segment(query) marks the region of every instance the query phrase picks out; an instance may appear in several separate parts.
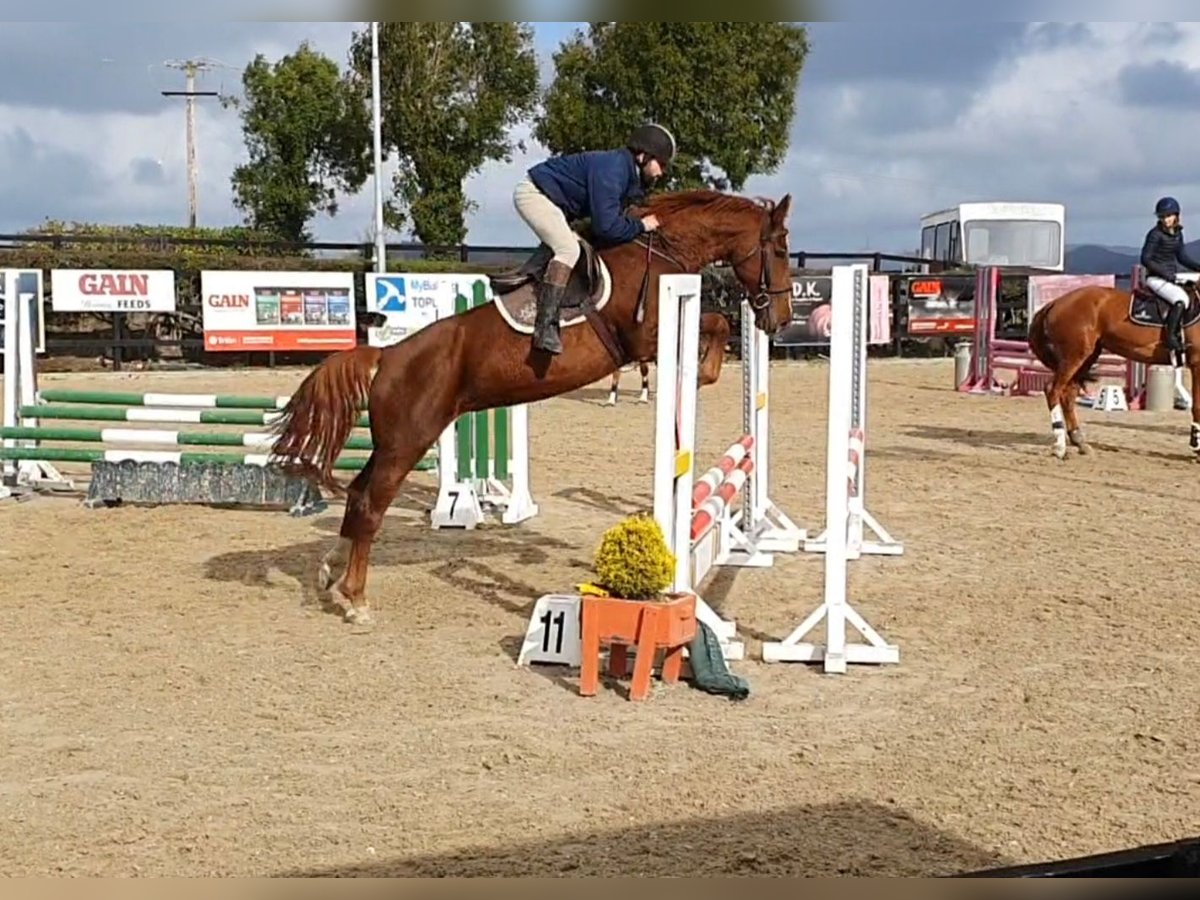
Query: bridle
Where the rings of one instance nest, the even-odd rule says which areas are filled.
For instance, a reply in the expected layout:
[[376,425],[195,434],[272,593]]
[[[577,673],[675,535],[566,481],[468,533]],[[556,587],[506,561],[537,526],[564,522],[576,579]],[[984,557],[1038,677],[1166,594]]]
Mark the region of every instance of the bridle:
[[774,256],[787,258],[786,251],[779,251],[774,245],[779,232],[766,233],[764,228],[764,233],[760,238],[758,245],[736,260],[729,263],[735,269],[758,252],[760,256],[760,273],[757,291],[747,299],[755,313],[765,309],[771,304],[773,295],[782,294],[790,294],[792,289],[790,282],[783,288],[772,288],[770,284],[769,267],[769,247]]

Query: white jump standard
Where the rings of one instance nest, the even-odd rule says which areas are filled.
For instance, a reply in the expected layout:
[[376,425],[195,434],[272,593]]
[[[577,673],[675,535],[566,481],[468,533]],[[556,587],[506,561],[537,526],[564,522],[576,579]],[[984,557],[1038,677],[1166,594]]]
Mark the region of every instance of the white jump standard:
[[[850,545],[851,515],[850,488],[855,483],[850,460],[856,452],[861,466],[862,451],[851,446],[856,388],[865,397],[865,360],[857,353],[865,340],[868,300],[868,274],[866,265],[834,266],[832,274],[832,329],[830,350],[826,498],[826,526],[824,550],[824,602],[781,642],[763,643],[764,662],[823,662],[826,673],[845,673],[848,663],[879,664],[899,663],[899,648],[886,642],[852,606],[847,599],[847,561],[851,556]],[[826,624],[826,644],[801,640],[825,618]],[[847,621],[866,639],[867,643],[847,643],[846,636]]]
[[[857,559],[864,555],[903,555],[903,544],[895,539],[866,508],[865,466],[866,462],[867,384],[866,374],[868,338],[869,298],[864,288],[864,296],[855,299],[852,311],[847,311],[851,328],[847,338],[851,355],[848,379],[850,386],[850,415],[848,453],[849,470],[846,485],[848,501],[848,526],[846,546],[848,559]],[[805,541],[804,551],[825,553],[827,532],[823,531],[819,536]],[[864,526],[875,536],[876,540],[864,540]],[[833,368],[831,335],[831,378]]]

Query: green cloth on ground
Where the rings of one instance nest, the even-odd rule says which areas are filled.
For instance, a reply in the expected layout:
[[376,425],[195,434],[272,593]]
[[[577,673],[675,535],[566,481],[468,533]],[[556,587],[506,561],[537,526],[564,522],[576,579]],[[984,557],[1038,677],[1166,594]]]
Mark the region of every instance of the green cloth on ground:
[[749,694],[749,685],[745,678],[732,674],[729,670],[720,647],[720,642],[714,631],[703,622],[697,621],[697,632],[689,646],[689,661],[692,672],[694,686],[711,694],[727,695],[734,700],[744,700]]

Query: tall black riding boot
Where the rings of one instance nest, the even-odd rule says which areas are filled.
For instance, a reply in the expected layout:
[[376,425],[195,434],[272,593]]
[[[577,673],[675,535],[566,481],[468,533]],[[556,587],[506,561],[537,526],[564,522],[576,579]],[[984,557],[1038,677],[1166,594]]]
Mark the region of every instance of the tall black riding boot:
[[1180,326],[1184,311],[1184,304],[1176,302],[1172,304],[1167,316],[1166,329],[1167,333],[1166,338],[1167,347],[1173,353],[1183,353],[1183,338]]
[[534,348],[553,354],[562,353],[562,346],[559,322],[559,310],[566,285],[571,273],[571,269],[555,260],[551,260],[538,293],[537,310],[532,341]]

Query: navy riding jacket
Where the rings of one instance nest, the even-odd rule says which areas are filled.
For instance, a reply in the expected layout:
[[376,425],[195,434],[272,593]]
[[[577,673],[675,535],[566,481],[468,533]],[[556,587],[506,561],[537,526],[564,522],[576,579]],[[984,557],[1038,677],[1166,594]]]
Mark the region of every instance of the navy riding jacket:
[[1146,235],[1140,258],[1141,264],[1149,275],[1155,275],[1169,282],[1174,282],[1179,265],[1195,271],[1200,271],[1200,264],[1189,257],[1186,251],[1182,227],[1177,228],[1172,234],[1156,224]]
[[611,243],[622,243],[634,239],[645,231],[640,219],[625,213],[626,203],[640,201],[644,194],[636,162],[630,150],[622,148],[614,150],[590,151],[553,157],[530,168],[527,173],[533,184],[563,211],[569,221],[590,217],[592,234],[599,240]]

